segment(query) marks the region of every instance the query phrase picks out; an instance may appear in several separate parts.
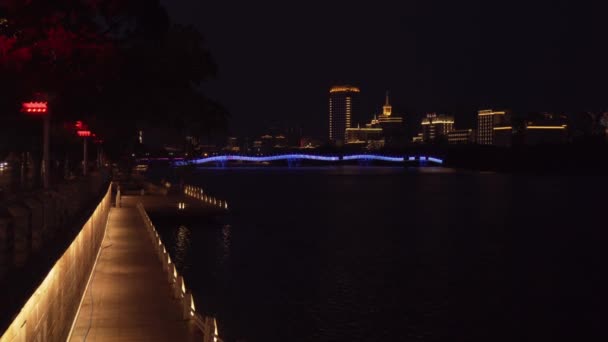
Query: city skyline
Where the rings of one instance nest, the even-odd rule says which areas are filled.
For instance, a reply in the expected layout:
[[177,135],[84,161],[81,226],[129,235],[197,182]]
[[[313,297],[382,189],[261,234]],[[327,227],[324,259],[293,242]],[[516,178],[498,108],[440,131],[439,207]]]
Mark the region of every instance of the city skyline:
[[236,13],[230,4],[180,0],[164,2],[177,23],[194,25],[204,33],[207,44],[219,62],[218,80],[205,87],[205,91],[225,105],[232,115],[231,123],[235,134],[242,135],[251,130],[262,130],[267,123],[288,121],[299,123],[313,135],[324,136],[326,132],[326,89],[336,84],[353,84],[362,88],[361,108],[363,113],[374,112],[386,89],[391,89],[394,106],[404,113],[448,113],[465,127],[474,127],[477,111],[486,108],[509,108],[515,112],[541,112],[604,111],[607,105],[603,96],[608,90],[603,80],[608,78],[608,67],[602,58],[608,48],[603,42],[602,17],[606,5],[600,3],[577,7],[574,1],[548,2],[490,4],[476,1],[460,2],[428,2],[412,1],[376,3],[372,6],[340,3],[319,4],[309,3],[294,10],[277,3],[245,4]]
[[[382,105],[377,99],[374,111],[368,112],[362,112],[358,105],[351,111],[354,102],[361,102],[360,98],[366,98],[365,93],[358,85],[344,84],[335,84],[328,89],[325,96],[329,93],[329,108],[325,113],[325,123],[316,123],[325,129],[318,133],[312,133],[310,129],[304,131],[301,124],[297,122],[282,122],[278,120],[260,129],[249,131],[243,134],[234,134],[230,136],[250,137],[254,139],[258,136],[270,134],[275,131],[281,134],[296,127],[300,130],[300,136],[315,138],[335,143],[336,139],[332,139],[332,109],[336,110],[335,99],[336,95],[346,94],[343,100],[348,101],[348,114],[346,101],[344,104],[344,110],[341,127],[353,130],[377,127],[385,121],[393,121],[397,120],[399,124],[403,123],[406,134],[409,142],[417,136],[421,137],[430,117],[449,118],[451,124],[445,133],[454,131],[454,141],[466,140],[470,139],[481,144],[493,145],[493,139],[487,135],[494,130],[494,126],[508,126],[512,130],[511,119],[524,123],[532,117],[543,116],[559,116],[566,120],[571,119],[570,114],[596,114],[598,119],[608,111],[575,111],[567,113],[559,113],[542,110],[531,112],[515,112],[509,107],[490,109],[486,107],[478,107],[474,112],[462,114],[459,119],[450,111],[437,112],[431,111],[405,113],[401,111],[394,113],[392,104],[394,97],[389,96],[391,90],[385,90],[384,95],[385,101]],[[497,123],[487,124],[487,119],[499,119]],[[597,122],[602,125],[603,119]],[[507,119],[501,119],[506,114]],[[341,139],[346,139],[346,133]],[[499,127],[499,130],[507,129]],[[427,137],[424,141],[430,140]]]

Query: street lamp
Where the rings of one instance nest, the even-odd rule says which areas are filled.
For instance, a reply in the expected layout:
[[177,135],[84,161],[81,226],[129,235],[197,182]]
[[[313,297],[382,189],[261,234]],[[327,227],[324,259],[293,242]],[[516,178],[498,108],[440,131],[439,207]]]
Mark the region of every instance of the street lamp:
[[43,151],[41,173],[42,178],[43,182],[43,186],[46,190],[49,186],[49,171],[50,166],[49,159],[50,130],[50,114],[48,108],[48,104],[45,100],[41,102],[22,102],[22,112],[34,116],[43,116]]
[[[87,172],[87,138],[93,136],[95,136],[90,132],[92,131],[88,130],[80,129],[82,130],[77,130],[77,134],[78,136],[83,138],[83,175],[86,176]],[[84,128],[83,126],[80,127]]]

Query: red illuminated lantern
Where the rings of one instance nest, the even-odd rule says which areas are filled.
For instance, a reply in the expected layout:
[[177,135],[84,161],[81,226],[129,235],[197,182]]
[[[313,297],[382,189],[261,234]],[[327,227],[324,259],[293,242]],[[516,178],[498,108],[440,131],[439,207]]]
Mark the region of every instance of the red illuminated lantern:
[[22,112],[33,115],[46,115],[48,111],[48,107],[47,102],[26,102],[22,103]]
[[78,130],[77,133],[79,137],[91,137],[92,135],[91,131],[87,130]]

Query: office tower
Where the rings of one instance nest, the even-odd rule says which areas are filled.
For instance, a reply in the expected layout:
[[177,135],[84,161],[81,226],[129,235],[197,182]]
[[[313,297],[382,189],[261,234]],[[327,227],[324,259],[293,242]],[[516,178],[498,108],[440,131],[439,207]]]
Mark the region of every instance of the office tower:
[[330,89],[329,104],[329,140],[334,143],[339,144],[343,144],[345,141],[346,128],[351,128],[353,124],[353,120],[357,118],[358,94],[361,92],[359,88],[351,86],[335,86]]
[[483,145],[501,145],[508,146],[510,143],[512,133],[512,129],[510,121],[510,113],[507,111],[495,111],[490,109],[488,110],[480,110],[478,113],[477,143]]

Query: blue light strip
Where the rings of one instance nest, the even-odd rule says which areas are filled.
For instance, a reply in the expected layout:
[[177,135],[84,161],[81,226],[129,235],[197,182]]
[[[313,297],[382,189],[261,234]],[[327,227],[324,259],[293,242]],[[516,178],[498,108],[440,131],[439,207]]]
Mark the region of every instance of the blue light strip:
[[[336,156],[328,156],[304,154],[282,154],[284,155],[264,156],[250,156],[228,155],[222,155],[196,159],[188,161],[184,160],[180,161],[174,161],[175,165],[180,166],[191,164],[201,164],[217,162],[237,161],[256,162],[267,162],[283,160],[309,160],[335,162],[342,160],[346,161],[359,160],[375,160],[400,163],[405,161],[406,157],[393,157],[370,154],[345,155],[342,159]],[[420,161],[428,161],[443,165],[443,160],[432,157],[421,156],[417,159]],[[417,157],[407,157],[408,161],[415,161]]]
[[404,161],[404,157],[390,157],[378,155],[348,155],[343,157],[343,160],[377,160],[391,162],[402,162]]
[[[247,156],[225,155],[202,158],[189,161],[195,164],[202,164],[212,162],[241,161],[254,162],[265,162],[276,161],[280,160],[301,159],[321,161],[339,161],[339,157],[331,156],[303,155],[305,154],[287,154],[283,155],[267,156],[259,157],[251,156]],[[183,165],[180,161],[176,165]]]

